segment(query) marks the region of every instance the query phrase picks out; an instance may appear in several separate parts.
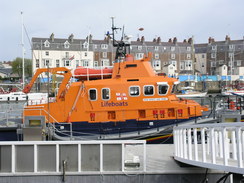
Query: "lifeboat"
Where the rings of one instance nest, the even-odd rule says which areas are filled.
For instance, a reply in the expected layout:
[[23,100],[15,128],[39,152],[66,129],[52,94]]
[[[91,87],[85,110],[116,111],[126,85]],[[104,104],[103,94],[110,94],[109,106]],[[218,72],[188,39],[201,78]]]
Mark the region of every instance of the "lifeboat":
[[106,67],[101,69],[99,68],[91,68],[81,67],[82,66],[78,67],[74,70],[74,77],[77,79],[81,80],[96,79],[104,79],[111,78],[113,69],[111,68]]

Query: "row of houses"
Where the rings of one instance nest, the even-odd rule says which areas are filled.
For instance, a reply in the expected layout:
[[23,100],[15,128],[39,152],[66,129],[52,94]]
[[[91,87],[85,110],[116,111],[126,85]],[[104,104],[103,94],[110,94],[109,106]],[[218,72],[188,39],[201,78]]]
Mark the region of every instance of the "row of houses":
[[[170,76],[187,75],[191,74],[204,75],[244,75],[244,39],[238,40],[231,40],[229,36],[226,36],[225,41],[216,41],[210,37],[207,43],[201,44],[194,44],[193,38],[179,42],[176,37],[172,39],[170,38],[167,42],[163,42],[159,36],[151,41],[146,41],[143,35],[135,41],[131,41],[130,52],[136,59],[140,59],[149,52],[152,52],[151,64],[155,71],[159,73],[165,73]],[[61,38],[55,38],[53,33],[49,38],[32,38],[33,73],[37,68],[54,67],[66,67],[70,69],[74,69],[79,66],[92,67],[105,66],[112,66],[115,56],[116,48],[113,47],[111,38],[107,36],[102,40],[94,40],[91,34],[84,39],[75,39],[72,33],[67,39]]]

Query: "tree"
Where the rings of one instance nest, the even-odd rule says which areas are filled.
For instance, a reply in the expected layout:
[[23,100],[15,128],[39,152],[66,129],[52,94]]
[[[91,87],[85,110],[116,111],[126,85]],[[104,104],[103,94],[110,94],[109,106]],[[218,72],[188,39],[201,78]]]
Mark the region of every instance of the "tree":
[[[13,73],[19,74],[17,75],[20,77],[22,77],[22,58],[18,57],[14,60],[13,59],[12,65],[12,69]],[[28,77],[32,76],[32,60],[30,59],[25,59],[24,61],[25,67],[24,65],[25,69],[25,76]]]

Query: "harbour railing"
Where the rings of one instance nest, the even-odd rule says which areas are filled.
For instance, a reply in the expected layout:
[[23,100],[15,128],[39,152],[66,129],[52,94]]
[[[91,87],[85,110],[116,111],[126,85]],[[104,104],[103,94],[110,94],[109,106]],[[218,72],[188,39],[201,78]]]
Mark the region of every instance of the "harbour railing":
[[243,170],[244,162],[244,123],[240,122],[235,122],[233,123],[226,123],[204,124],[200,124],[185,126],[178,126],[174,128],[174,158],[179,161],[188,164],[208,168],[221,170],[229,172],[244,174],[244,168]]
[[146,141],[140,140],[129,140],[123,141],[117,140],[115,141],[40,141],[0,142],[0,176],[9,176],[19,174],[24,175],[43,174],[54,175],[83,174],[95,174],[117,172],[115,173],[136,172],[146,172]]

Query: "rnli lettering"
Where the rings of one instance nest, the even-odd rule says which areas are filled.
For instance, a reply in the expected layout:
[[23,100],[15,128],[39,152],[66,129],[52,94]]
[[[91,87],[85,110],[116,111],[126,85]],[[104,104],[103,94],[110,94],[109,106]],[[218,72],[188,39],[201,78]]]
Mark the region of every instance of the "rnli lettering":
[[128,103],[126,102],[101,102],[101,107],[111,107],[124,106],[128,106]]

